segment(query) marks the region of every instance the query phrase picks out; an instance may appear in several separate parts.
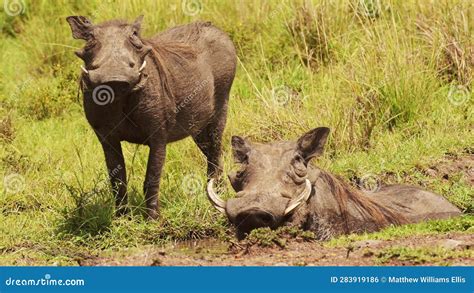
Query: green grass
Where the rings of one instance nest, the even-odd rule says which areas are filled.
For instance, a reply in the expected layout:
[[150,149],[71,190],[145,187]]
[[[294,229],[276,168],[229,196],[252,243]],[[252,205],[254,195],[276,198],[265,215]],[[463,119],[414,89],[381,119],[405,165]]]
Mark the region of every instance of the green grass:
[[441,265],[450,265],[455,262],[455,260],[460,258],[471,259],[474,257],[474,252],[471,250],[464,250],[460,251],[456,250],[452,250],[440,247],[419,248],[395,247],[391,247],[381,251],[376,254],[376,263],[382,264],[386,264],[392,261],[396,261],[404,263],[408,263],[411,265],[422,265],[426,263]]
[[[84,118],[77,83],[81,61],[72,53],[83,44],[73,39],[64,17],[71,15],[85,15],[97,22],[114,18],[133,19],[141,13],[145,14],[143,35],[147,36],[171,26],[200,19],[209,20],[230,34],[238,51],[239,65],[231,96],[230,108],[224,140],[224,159],[226,173],[234,168],[229,142],[232,135],[245,135],[256,141],[297,138],[302,133],[317,126],[329,126],[332,130],[326,153],[314,163],[348,179],[371,174],[384,178],[385,174],[393,174],[390,182],[416,184],[440,193],[466,212],[474,212],[473,188],[463,174],[453,174],[447,181],[425,175],[421,170],[436,163],[447,154],[461,155],[471,151],[474,144],[472,92],[473,86],[473,65],[468,56],[472,49],[474,10],[469,0],[425,2],[421,1],[385,1],[382,7],[373,6],[374,1],[367,0],[367,9],[353,1],[201,1],[202,12],[192,17],[182,11],[182,1],[61,1],[25,1],[25,12],[17,16],[9,16],[4,10],[0,14],[0,49],[2,53],[0,78],[0,177],[0,193],[0,263],[13,263],[20,258],[30,258],[41,263],[68,263],[81,252],[91,254],[106,250],[206,237],[224,237],[228,232],[227,220],[212,209],[204,193],[205,159],[190,139],[169,145],[160,196],[161,220],[152,223],[144,222],[142,184],[146,167],[147,148],[124,143],[132,210],[131,220],[112,218],[112,199],[107,185],[105,163],[99,143]],[[452,90],[458,84],[466,89],[460,100],[453,99]],[[412,227],[389,228],[394,238]],[[449,45],[454,40],[464,53],[456,56]],[[472,223],[472,218],[453,220],[451,229],[458,230],[456,223]],[[12,193],[11,176],[19,180]],[[225,196],[233,196],[229,186]]]
[[331,240],[326,243],[329,247],[348,247],[355,241],[372,239],[379,240],[390,240],[415,236],[432,235],[441,233],[453,232],[466,233],[470,234],[474,233],[474,215],[465,215],[459,218],[436,220],[432,220],[420,223],[401,226],[391,226],[375,233],[355,234],[341,236]]

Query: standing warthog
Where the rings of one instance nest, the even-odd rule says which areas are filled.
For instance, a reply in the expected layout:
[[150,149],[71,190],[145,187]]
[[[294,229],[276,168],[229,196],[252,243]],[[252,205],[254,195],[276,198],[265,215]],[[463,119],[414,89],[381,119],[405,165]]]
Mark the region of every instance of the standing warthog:
[[266,144],[252,143],[236,135],[232,139],[233,153],[236,161],[243,167],[239,171],[229,176],[230,182],[237,193],[236,197],[225,201],[220,198],[213,189],[213,179],[208,182],[208,198],[218,210],[226,214],[229,220],[237,229],[237,237],[242,238],[253,229],[261,227],[275,228],[284,225],[290,225],[313,231],[319,239],[327,239],[337,235],[366,231],[375,231],[392,224],[396,225],[417,222],[424,220],[457,216],[462,213],[454,206],[441,196],[412,186],[399,185],[383,186],[376,192],[363,192],[352,187],[333,175],[309,164],[311,159],[321,155],[329,132],[329,128],[321,127],[307,132],[295,142],[277,142]]
[[114,193],[116,197],[117,213],[121,214],[127,211],[126,178],[124,159],[121,147],[121,141],[147,145],[150,149],[144,189],[148,217],[155,219],[158,215],[158,196],[160,179],[165,157],[167,143],[175,141],[191,136],[207,158],[209,177],[217,177],[221,171],[221,141],[226,119],[228,99],[236,68],[236,53],[232,42],[226,34],[209,23],[196,23],[175,27],[148,39],[143,39],[140,35],[142,16],[138,17],[132,25],[118,19],[95,25],[83,16],[68,16],[67,20],[72,30],[73,38],[86,40],[86,46],[75,54],[84,61],[80,83],[84,98],[83,102],[86,116],[102,145]]

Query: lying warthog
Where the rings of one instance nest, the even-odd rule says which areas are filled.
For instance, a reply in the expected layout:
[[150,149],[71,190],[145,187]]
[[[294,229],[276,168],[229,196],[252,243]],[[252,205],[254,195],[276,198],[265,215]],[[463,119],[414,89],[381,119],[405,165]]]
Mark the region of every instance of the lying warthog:
[[86,117],[102,144],[119,214],[126,212],[126,176],[124,160],[121,147],[121,140],[150,146],[150,150],[144,188],[147,211],[149,218],[157,218],[159,184],[167,143],[175,141],[191,136],[207,158],[208,164],[208,177],[216,177],[220,174],[221,141],[226,119],[228,99],[236,68],[236,53],[232,42],[227,35],[209,23],[196,23],[175,27],[148,39],[140,37],[142,15],[132,24],[117,20],[94,25],[84,16],[68,16],[67,20],[72,30],[73,38],[87,40],[84,48],[75,53],[84,61],[80,83],[84,97],[83,101]]
[[225,201],[219,198],[213,188],[213,179],[208,182],[208,198],[218,210],[226,214],[229,220],[237,229],[237,237],[242,238],[253,229],[261,227],[275,228],[284,225],[291,225],[315,232],[319,239],[327,239],[336,235],[366,231],[375,231],[386,226],[418,222],[424,220],[451,217],[462,214],[457,208],[440,196],[413,186],[395,185],[381,187],[377,192],[363,192],[352,187],[333,175],[309,164],[312,158],[321,155],[329,132],[328,128],[322,127],[311,130],[294,142],[278,142],[266,144],[252,143],[236,135],[232,139],[233,153],[236,161],[242,165],[241,170],[229,176],[230,182],[237,193],[236,197]]

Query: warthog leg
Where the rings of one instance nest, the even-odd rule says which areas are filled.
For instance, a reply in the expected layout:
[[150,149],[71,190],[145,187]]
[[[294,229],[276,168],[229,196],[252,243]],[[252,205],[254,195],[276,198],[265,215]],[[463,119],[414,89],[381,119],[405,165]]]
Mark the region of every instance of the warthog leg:
[[214,178],[219,180],[222,173],[222,164],[221,160],[222,154],[222,138],[226,122],[227,114],[226,116],[227,110],[228,90],[226,92],[220,95],[215,97],[216,101],[216,110],[214,116],[208,125],[198,134],[193,137],[193,138],[197,145],[206,157],[208,166],[207,169],[207,173],[208,179]]
[[111,141],[107,140],[101,142],[104,151],[109,177],[111,182],[113,193],[115,197],[116,207],[116,215],[122,215],[128,213],[127,204],[127,186],[126,171],[124,159],[122,150],[121,145],[119,141]]
[[160,180],[161,174],[165,159],[166,153],[166,141],[158,141],[150,144],[150,149],[148,161],[144,186],[145,199],[146,203],[147,213],[148,218],[152,219],[156,219],[158,216],[158,196],[160,184]]

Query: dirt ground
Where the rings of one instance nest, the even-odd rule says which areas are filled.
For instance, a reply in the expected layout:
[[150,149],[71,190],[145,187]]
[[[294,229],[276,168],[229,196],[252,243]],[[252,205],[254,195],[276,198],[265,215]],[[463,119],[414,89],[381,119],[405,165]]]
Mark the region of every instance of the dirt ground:
[[148,247],[139,251],[131,250],[112,255],[81,260],[79,264],[85,266],[356,266],[379,265],[443,265],[470,266],[474,265],[473,253],[470,257],[462,257],[442,259],[398,255],[394,253],[388,255],[382,263],[380,256],[394,248],[407,248],[428,249],[428,251],[434,247],[448,251],[474,251],[474,235],[450,233],[446,235],[419,236],[393,240],[371,240],[354,242],[352,247],[329,247],[326,243],[315,241],[307,242],[294,240],[289,242],[285,248],[275,247],[243,246],[207,240],[177,244],[159,248],[153,247]]
[[427,175],[431,177],[440,178],[444,180],[448,180],[451,175],[454,174],[462,173],[463,175],[472,186],[474,186],[474,153],[470,153],[458,157],[448,156],[443,159],[435,165],[428,167],[430,168],[423,169],[423,172]]

